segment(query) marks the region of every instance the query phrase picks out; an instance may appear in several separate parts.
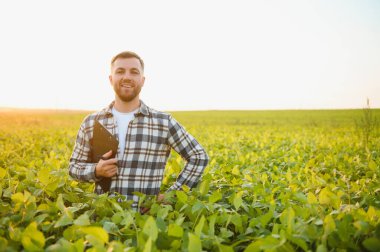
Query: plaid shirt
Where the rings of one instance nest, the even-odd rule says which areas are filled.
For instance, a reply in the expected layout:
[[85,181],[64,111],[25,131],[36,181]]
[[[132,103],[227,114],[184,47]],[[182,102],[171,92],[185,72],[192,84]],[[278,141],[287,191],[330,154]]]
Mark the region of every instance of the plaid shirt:
[[[186,160],[186,165],[179,175],[176,181],[168,190],[179,190],[183,184],[193,188],[200,179],[202,173],[208,162],[208,157],[202,146],[169,114],[157,111],[147,106],[141,101],[139,109],[135,114],[135,118],[129,124],[126,137],[125,151],[119,149],[116,157],[118,160],[118,174],[112,178],[110,192],[116,192],[126,196],[128,200],[133,200],[135,204],[138,202],[138,196],[131,194],[134,192],[139,192],[150,195],[155,195],[159,193],[165,167],[172,148]],[[95,182],[101,180],[95,176],[95,171],[96,163],[91,163],[91,148],[90,139],[92,139],[94,122],[97,120],[111,133],[118,139],[118,127],[112,113],[112,109],[114,101],[109,106],[102,110],[89,115],[85,118],[80,127],[70,161],[69,168],[69,175],[75,179],[82,181]],[[99,194],[104,193],[98,184],[94,190]]]

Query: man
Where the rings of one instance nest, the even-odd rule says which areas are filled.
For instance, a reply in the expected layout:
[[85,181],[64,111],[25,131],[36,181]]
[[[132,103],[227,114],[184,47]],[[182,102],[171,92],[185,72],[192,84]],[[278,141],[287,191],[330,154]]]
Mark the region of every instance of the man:
[[[110,192],[117,192],[134,201],[132,206],[136,208],[139,198],[132,192],[139,192],[151,195],[158,195],[158,200],[162,200],[164,195],[160,193],[160,188],[166,163],[172,148],[186,160],[186,164],[175,182],[168,190],[180,190],[183,185],[193,187],[197,184],[208,161],[208,157],[202,146],[169,114],[157,111],[147,106],[140,100],[139,95],[145,81],[144,72],[144,62],[138,55],[129,51],[117,54],[111,61],[111,72],[109,79],[115,93],[115,100],[107,107],[86,117],[80,127],[70,161],[69,168],[69,173],[74,179],[91,182],[99,182],[103,179],[111,178]],[[108,131],[118,139],[119,143],[118,150],[115,157],[111,159],[112,151],[103,154],[103,159],[96,163],[91,160],[93,129],[95,120],[99,121]],[[95,190],[98,194],[105,193],[97,183]]]

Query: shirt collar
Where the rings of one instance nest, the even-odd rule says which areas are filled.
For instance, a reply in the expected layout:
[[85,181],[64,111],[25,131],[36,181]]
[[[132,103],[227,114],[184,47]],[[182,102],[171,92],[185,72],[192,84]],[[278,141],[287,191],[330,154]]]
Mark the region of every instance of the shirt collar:
[[[149,108],[141,99],[140,101],[140,106],[138,110],[135,114],[136,115],[142,114],[146,116],[149,116]],[[107,107],[102,110],[107,114],[112,114],[112,109],[114,105],[115,101],[112,101]]]

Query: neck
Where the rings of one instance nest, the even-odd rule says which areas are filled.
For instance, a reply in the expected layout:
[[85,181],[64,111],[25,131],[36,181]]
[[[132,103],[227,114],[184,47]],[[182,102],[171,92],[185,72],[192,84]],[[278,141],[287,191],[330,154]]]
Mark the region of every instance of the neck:
[[139,97],[134,97],[136,98],[131,101],[127,102],[123,101],[117,97],[115,97],[115,99],[114,108],[118,111],[122,113],[126,113],[131,112],[139,108],[140,106],[140,102]]

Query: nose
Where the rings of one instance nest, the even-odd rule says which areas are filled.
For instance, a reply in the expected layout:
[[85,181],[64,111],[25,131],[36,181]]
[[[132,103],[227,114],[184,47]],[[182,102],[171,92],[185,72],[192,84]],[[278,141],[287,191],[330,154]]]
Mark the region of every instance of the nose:
[[128,71],[124,72],[123,76],[122,77],[122,78],[127,79],[131,78],[130,77],[130,74]]
[[132,82],[132,78],[131,78],[130,74],[125,74],[123,75],[121,80],[124,82],[128,82],[126,83]]

